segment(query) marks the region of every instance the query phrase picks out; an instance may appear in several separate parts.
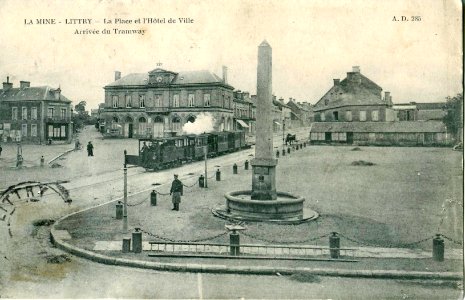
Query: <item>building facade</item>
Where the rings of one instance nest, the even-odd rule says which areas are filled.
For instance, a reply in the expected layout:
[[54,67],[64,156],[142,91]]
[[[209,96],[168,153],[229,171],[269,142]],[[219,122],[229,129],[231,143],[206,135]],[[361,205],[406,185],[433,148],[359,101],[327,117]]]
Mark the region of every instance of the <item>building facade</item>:
[[253,101],[249,93],[238,90],[239,91],[234,91],[234,126],[235,130],[242,130],[246,132],[246,134],[251,135],[255,134],[256,107],[256,105]]
[[384,98],[382,94],[382,88],[372,81],[360,73],[360,67],[354,66],[352,72],[347,72],[347,76],[344,80],[334,79],[334,83],[330,90],[313,106],[314,117],[316,122],[374,122],[395,121],[395,115],[392,109],[392,98],[389,92],[385,92]]
[[8,76],[7,81],[3,83],[3,88],[0,92],[0,139],[4,142],[13,142],[42,143],[52,141],[71,142],[73,129],[71,117],[72,113],[71,101],[61,94],[61,88],[54,89],[48,86],[35,87],[31,87],[29,81],[20,81],[20,86],[16,88],[13,87],[13,83],[9,82]]
[[188,122],[195,123],[198,115],[208,113],[213,119],[213,130],[217,131],[228,130],[233,130],[234,115],[233,92],[234,88],[227,83],[227,69],[223,66],[223,79],[209,71],[174,72],[158,68],[146,73],[130,74],[121,78],[121,72],[115,72],[115,81],[105,86],[105,104],[100,114],[101,122],[105,136],[133,138],[148,137],[156,137],[180,135],[184,133],[183,126]]

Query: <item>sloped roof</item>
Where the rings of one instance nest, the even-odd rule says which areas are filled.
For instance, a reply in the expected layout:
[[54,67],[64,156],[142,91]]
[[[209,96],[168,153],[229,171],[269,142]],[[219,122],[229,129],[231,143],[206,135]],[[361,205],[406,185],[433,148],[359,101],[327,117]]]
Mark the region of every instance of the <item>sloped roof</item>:
[[446,102],[437,102],[433,103],[416,103],[417,109],[422,110],[431,110],[435,109],[437,110],[441,110],[446,108]]
[[[171,84],[194,84],[217,83],[223,83],[223,79],[211,72],[207,70],[201,70],[199,71],[193,71],[181,72],[176,75]],[[107,87],[113,86],[140,85],[147,85],[149,77],[149,73],[130,73],[122,78],[107,85]],[[150,72],[169,72],[161,69],[156,69]],[[170,72],[174,74],[177,73]]]
[[[0,88],[0,101],[18,101],[35,100],[39,101],[46,100],[51,100],[58,101],[55,99],[54,90],[57,90],[47,86],[43,86],[39,87],[30,87],[21,89],[19,88],[12,88],[6,91]],[[72,102],[68,98],[60,94],[60,98],[59,101],[68,102]]]
[[444,123],[437,121],[399,121],[397,122],[316,122],[312,124],[310,131],[313,132],[346,132],[369,133],[407,133],[446,132]]
[[[382,88],[367,77],[358,72],[349,72],[348,75],[355,76],[360,79],[360,82],[356,83],[350,81],[347,77],[341,81],[337,85],[333,85],[330,89],[313,107],[314,111],[315,111],[353,105],[387,105],[388,103],[383,100],[381,96]],[[329,103],[326,105],[324,100],[328,100]]]

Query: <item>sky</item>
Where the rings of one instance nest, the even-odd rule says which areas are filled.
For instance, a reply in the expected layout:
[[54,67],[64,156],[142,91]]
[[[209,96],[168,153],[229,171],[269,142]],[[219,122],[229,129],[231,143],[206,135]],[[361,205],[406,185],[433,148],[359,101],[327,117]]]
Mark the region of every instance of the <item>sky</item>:
[[[361,72],[391,94],[394,103],[444,101],[446,96],[453,96],[462,91],[462,17],[460,0],[370,0],[346,1],[342,0],[308,1],[202,0],[171,1],[165,0],[138,1],[122,0],[117,1],[0,0],[0,80],[6,81],[7,75],[16,87],[20,80],[30,81],[32,86],[48,85],[61,88],[63,94],[75,103],[86,101],[91,109],[104,101],[104,86],[114,81],[114,71],[121,71],[123,76],[132,73],[146,73],[156,68],[158,63],[162,63],[162,68],[173,71],[209,70],[222,77],[222,65],[228,66],[228,82],[236,89],[256,94],[257,46],[266,39],[273,50],[273,93],[287,101],[291,96],[298,101],[315,103],[333,86],[333,78],[344,79],[353,66],[360,66]],[[116,18],[133,21],[145,18],[165,18],[165,24],[104,24],[104,19],[115,21]],[[65,24],[65,19],[92,19],[90,24]],[[145,30],[144,34],[114,34],[114,30]],[[40,25],[35,23],[42,18],[55,19],[56,24]],[[101,34],[75,34],[76,30],[99,30]],[[193,23],[180,23],[179,18],[193,19]],[[102,34],[102,29],[109,29],[112,34]],[[177,23],[167,23],[172,17]],[[409,21],[401,21],[403,15]],[[35,24],[27,25],[30,19]]]

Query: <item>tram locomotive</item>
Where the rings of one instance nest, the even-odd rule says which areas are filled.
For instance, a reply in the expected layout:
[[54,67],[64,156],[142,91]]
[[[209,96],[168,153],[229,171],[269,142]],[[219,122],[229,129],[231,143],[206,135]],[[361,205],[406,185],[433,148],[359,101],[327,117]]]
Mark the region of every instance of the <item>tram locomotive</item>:
[[143,138],[139,139],[139,155],[125,155],[125,163],[143,167],[147,170],[153,170],[155,171],[183,165],[182,164],[204,159],[204,148],[207,147],[207,153],[208,157],[213,157],[236,151],[243,149],[250,148],[250,145],[246,144],[244,131],[224,131],[220,132],[205,133],[198,135],[186,135],[173,137],[153,138]]

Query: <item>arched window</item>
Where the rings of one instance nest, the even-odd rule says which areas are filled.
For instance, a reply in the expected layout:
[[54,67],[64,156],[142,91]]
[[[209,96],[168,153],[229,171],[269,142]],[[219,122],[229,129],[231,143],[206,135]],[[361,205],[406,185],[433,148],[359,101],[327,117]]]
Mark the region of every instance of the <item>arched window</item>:
[[164,121],[163,117],[159,116],[156,116],[154,119],[153,129],[153,133],[155,137],[162,137],[164,134]]
[[112,123],[118,123],[119,121],[118,117],[114,116],[112,121],[114,122]]
[[139,134],[142,135],[146,135],[148,134],[147,129],[147,121],[145,117],[141,117],[138,119],[139,125]]
[[117,129],[121,127],[118,123],[119,123],[119,118],[116,116],[115,115],[112,119],[112,121],[111,128],[113,129]]
[[187,122],[194,123],[196,119],[195,116],[191,116],[193,115],[189,116],[187,119]]
[[133,119],[129,116],[128,115],[125,119],[125,122],[128,123],[132,123],[133,121]]
[[178,116],[174,116],[176,117],[173,117],[172,122],[172,131],[176,131],[177,132],[181,130],[181,120]]

